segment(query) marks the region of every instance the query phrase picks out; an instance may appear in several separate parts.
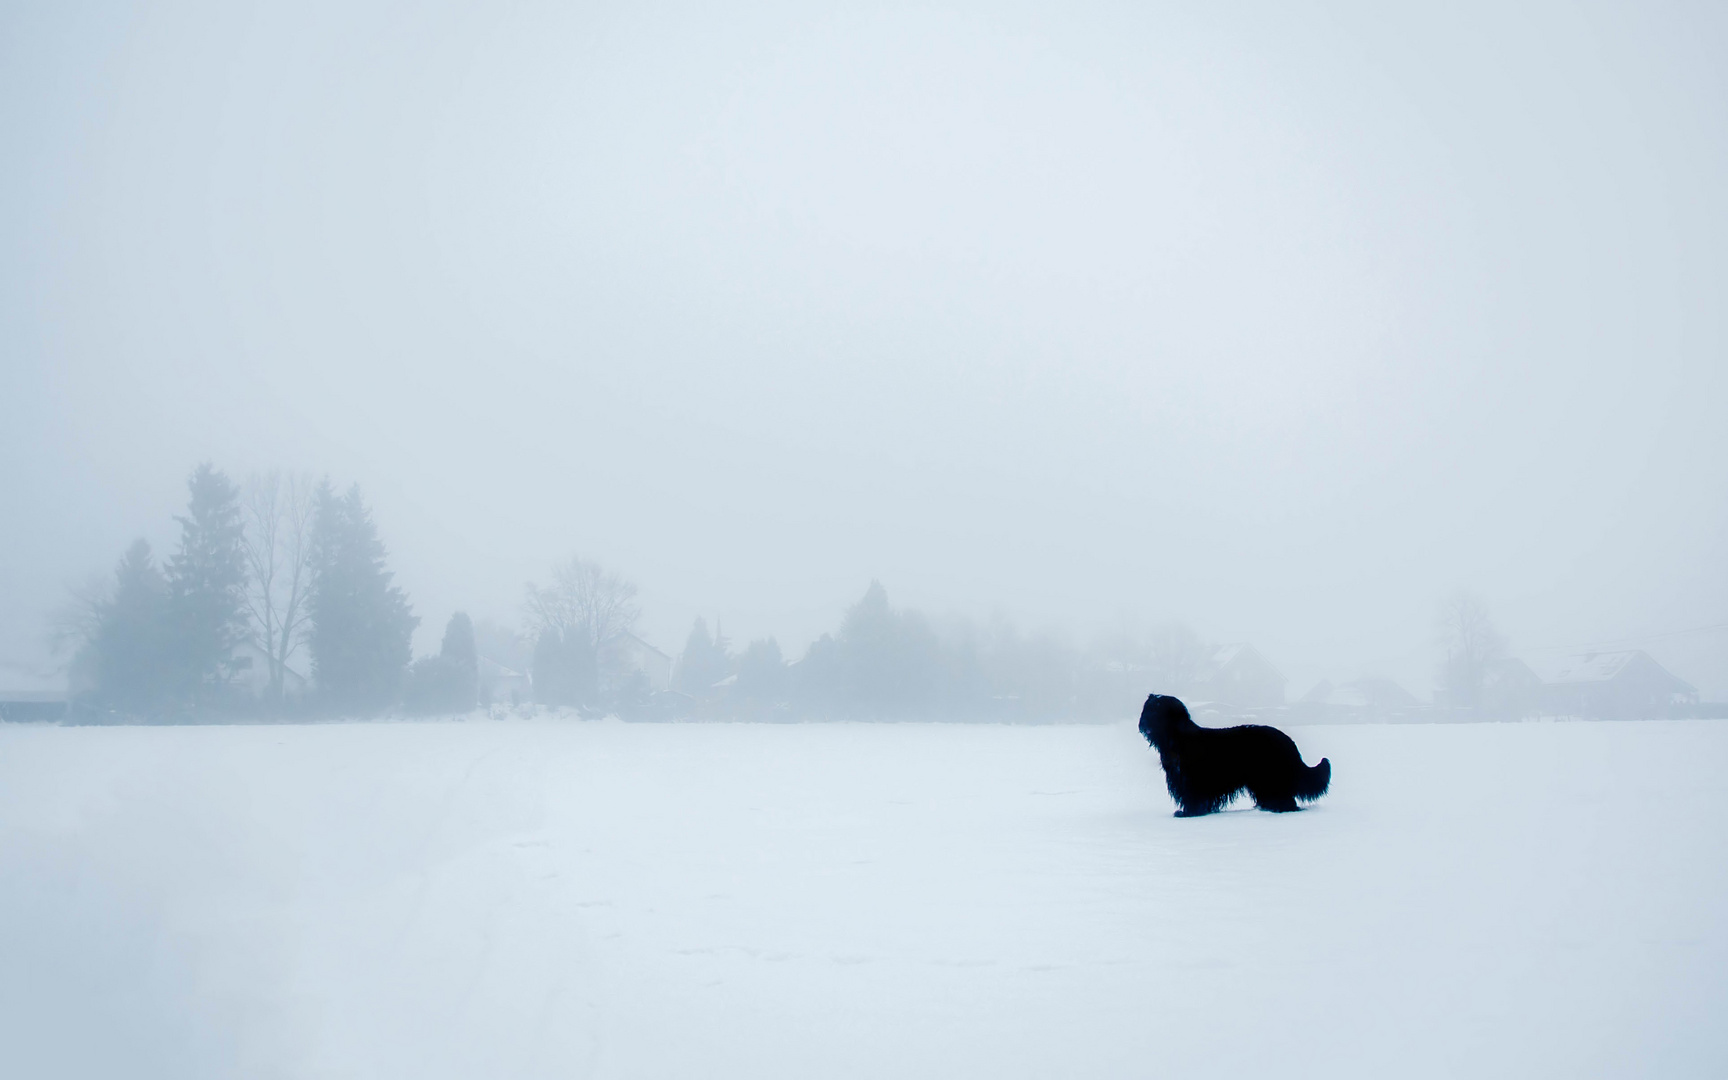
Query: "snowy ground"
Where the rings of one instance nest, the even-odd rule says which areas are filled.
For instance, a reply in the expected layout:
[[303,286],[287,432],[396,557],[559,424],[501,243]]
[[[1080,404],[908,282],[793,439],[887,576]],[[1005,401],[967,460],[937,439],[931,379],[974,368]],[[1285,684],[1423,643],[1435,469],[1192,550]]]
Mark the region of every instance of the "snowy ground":
[[77,729],[0,725],[0,1074],[21,1077],[577,1077],[1728,1076],[1728,722],[1295,728],[1307,759],[1333,758],[1334,793],[1307,813],[1175,820],[1153,757],[1130,727],[624,725],[478,722],[287,727]]

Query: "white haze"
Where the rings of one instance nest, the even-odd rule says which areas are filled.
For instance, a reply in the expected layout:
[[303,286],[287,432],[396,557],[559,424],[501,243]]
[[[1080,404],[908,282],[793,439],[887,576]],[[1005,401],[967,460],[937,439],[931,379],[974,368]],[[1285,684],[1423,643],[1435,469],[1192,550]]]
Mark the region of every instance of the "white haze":
[[574,552],[597,558],[642,584],[647,636],[672,651],[695,615],[718,616],[735,640],[775,633],[794,657],[877,577],[897,603],[1062,628],[1079,640],[1118,620],[1188,619],[1211,638],[1253,640],[1303,689],[1320,675],[1386,674],[1428,688],[1437,600],[1459,584],[1478,590],[1519,649],[1636,638],[1711,697],[1728,696],[1724,634],[1665,635],[1728,620],[1728,315],[1728,15],[1719,5],[1448,5],[1397,15],[1378,5],[603,6],[343,4],[8,5],[0,20],[0,654],[34,650],[66,583],[109,569],[133,535],[168,546],[190,467],[308,469],[362,485],[431,648],[450,610],[516,622],[523,584]]

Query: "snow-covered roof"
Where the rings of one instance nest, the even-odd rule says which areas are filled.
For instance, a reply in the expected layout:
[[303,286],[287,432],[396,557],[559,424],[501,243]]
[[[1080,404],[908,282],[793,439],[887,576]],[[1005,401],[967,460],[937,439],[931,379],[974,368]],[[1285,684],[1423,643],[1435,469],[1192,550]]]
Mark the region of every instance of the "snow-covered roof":
[[1414,696],[1391,679],[1369,678],[1338,685],[1324,679],[1300,699],[1303,704],[1354,707],[1361,708],[1386,706],[1407,707],[1419,704]]
[[1628,648],[1602,653],[1581,653],[1531,665],[1543,682],[1555,686],[1587,686],[1615,681],[1623,677],[1647,684],[1664,684],[1675,693],[1697,693],[1697,688],[1656,662],[1654,657],[1639,648]]
[[635,634],[627,631],[623,636],[628,643],[632,643],[639,648],[669,661],[672,659],[669,655],[641,638]]
[[1237,642],[1219,645],[1211,656],[1210,665],[1213,672],[1221,672],[1237,661],[1243,661],[1258,666],[1281,681],[1285,680],[1284,676],[1262,653],[1248,642]]
[[1636,656],[1636,651],[1620,651],[1564,657],[1556,663],[1548,681],[1555,683],[1574,683],[1607,681],[1619,675]]
[[481,656],[477,658],[479,671],[488,678],[498,679],[513,678],[526,678],[523,674],[500,663],[488,657]]
[[1516,658],[1504,658],[1490,665],[1487,675],[1489,681],[1500,685],[1513,684],[1529,684],[1541,681],[1541,677],[1523,660]]
[[1693,692],[1691,685],[1669,672],[1642,650],[1622,650],[1609,652],[1595,652],[1565,657],[1552,663],[1549,671],[1545,673],[1547,682],[1560,685],[1602,683],[1611,681],[1634,669],[1642,668],[1651,676],[1668,682],[1679,692]]

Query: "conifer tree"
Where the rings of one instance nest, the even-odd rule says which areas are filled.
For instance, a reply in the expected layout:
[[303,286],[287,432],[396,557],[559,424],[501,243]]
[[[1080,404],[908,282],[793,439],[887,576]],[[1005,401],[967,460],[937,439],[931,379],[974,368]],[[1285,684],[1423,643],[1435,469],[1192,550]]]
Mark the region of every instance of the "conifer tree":
[[677,680],[679,689],[698,698],[712,696],[714,684],[727,677],[731,664],[727,639],[717,624],[715,636],[710,637],[705,619],[699,616],[695,621],[679,659]]
[[226,475],[205,462],[197,467],[188,481],[190,497],[187,513],[174,519],[181,525],[180,545],[167,567],[168,602],[172,626],[170,669],[176,693],[188,702],[204,699],[230,675],[233,649],[246,636],[245,589],[247,578],[239,490]]
[[455,612],[447,623],[441,644],[440,658],[448,664],[459,678],[458,685],[464,688],[462,703],[464,708],[472,708],[477,699],[478,683],[478,658],[472,619],[464,612]]
[[598,692],[598,673],[597,662],[585,636],[577,628],[541,627],[536,637],[531,670],[535,700],[545,705],[579,707],[595,704]]
[[310,629],[308,642],[317,689],[327,704],[338,709],[370,710],[384,708],[397,700],[411,656],[411,636],[418,623],[402,590],[391,583],[392,574],[385,569],[386,552],[356,484],[339,497],[327,480],[320,484],[315,499],[313,534],[313,585],[309,599]]
[[750,642],[739,658],[734,698],[735,705],[744,710],[758,710],[784,701],[786,687],[786,666],[777,639],[770,637]]
[[894,610],[881,583],[873,579],[863,597],[846,612],[837,638],[841,697],[856,714],[872,718],[903,718],[927,712],[935,703],[941,677],[940,645],[933,631],[917,612]]
[[128,712],[144,713],[163,705],[168,691],[167,649],[168,641],[168,588],[146,541],[136,539],[118,564],[114,591],[108,599],[96,606],[97,620],[83,654],[75,663],[89,670],[95,704]]
[[456,612],[447,624],[439,654],[415,661],[410,668],[404,702],[410,711],[418,713],[465,712],[474,708],[478,698],[478,662],[472,623],[466,613]]

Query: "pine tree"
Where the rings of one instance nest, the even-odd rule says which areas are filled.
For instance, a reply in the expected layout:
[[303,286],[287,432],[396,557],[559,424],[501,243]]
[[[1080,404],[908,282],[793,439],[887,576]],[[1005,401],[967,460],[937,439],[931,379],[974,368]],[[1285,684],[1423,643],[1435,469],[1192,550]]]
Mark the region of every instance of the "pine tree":
[[554,627],[543,627],[537,636],[532,661],[532,677],[535,699],[540,703],[556,707],[564,706],[577,707],[589,706],[595,703],[598,690],[598,670],[593,651],[585,635],[577,629],[560,630]]
[[805,716],[821,719],[831,719],[844,713],[844,655],[842,647],[831,634],[824,633],[809,646],[803,659],[789,670],[789,690],[793,707]]
[[140,714],[162,707],[168,691],[167,651],[169,626],[168,587],[156,565],[147,541],[135,540],[117,566],[115,588],[111,597],[97,607],[97,625],[76,664],[90,671],[93,702],[102,706]]
[[786,688],[786,667],[777,639],[769,638],[752,641],[739,657],[734,702],[740,708],[759,711],[766,707],[778,704],[784,700]]
[[396,701],[411,657],[411,635],[419,622],[401,589],[391,584],[392,574],[385,569],[386,552],[356,484],[344,496],[337,496],[327,479],[318,488],[313,529],[313,583],[309,606],[311,625],[308,642],[316,685],[326,704],[341,709],[380,709]]
[[455,612],[448,621],[441,643],[440,658],[452,668],[458,680],[456,685],[462,688],[459,704],[464,708],[472,708],[477,701],[478,685],[478,659],[473,624],[469,616],[463,612]]
[[424,714],[469,711],[475,707],[478,696],[478,663],[472,623],[466,613],[456,612],[447,624],[439,654],[415,661],[410,667],[404,702],[409,711]]
[[916,612],[894,610],[880,581],[872,581],[863,597],[845,613],[838,638],[842,701],[856,714],[872,718],[903,718],[923,714],[935,705],[940,686],[941,665],[939,641],[924,619]]
[[714,684],[727,677],[731,664],[727,640],[717,623],[716,634],[710,638],[705,619],[697,617],[679,660],[677,681],[679,690],[698,698],[712,696]]
[[187,513],[174,519],[181,525],[180,546],[167,567],[167,591],[172,628],[170,665],[175,692],[186,701],[206,700],[213,688],[225,682],[231,671],[233,649],[246,636],[245,589],[247,578],[239,490],[226,475],[205,463],[199,465],[188,481],[190,497]]

